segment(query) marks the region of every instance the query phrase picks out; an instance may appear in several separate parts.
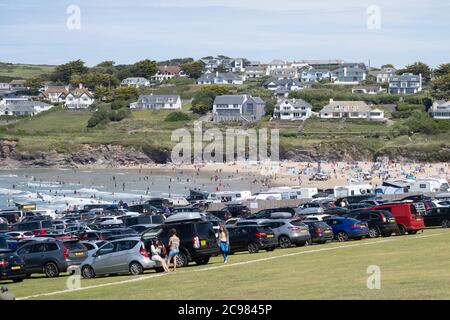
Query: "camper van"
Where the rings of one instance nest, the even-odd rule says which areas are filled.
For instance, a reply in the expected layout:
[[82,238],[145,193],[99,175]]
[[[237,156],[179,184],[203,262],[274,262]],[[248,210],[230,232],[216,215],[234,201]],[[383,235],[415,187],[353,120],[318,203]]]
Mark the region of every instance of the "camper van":
[[345,186],[338,186],[334,188],[334,194],[335,198],[344,198],[350,196],[361,195],[372,194],[373,192],[373,186],[371,185],[349,185]]
[[279,200],[300,199],[312,199],[312,197],[318,193],[318,188],[311,188],[289,187],[278,187],[276,188],[272,188],[267,191],[258,193],[254,196],[254,200]]
[[223,191],[221,192],[214,192],[209,194],[208,199],[209,202],[218,203],[230,202],[243,201],[251,199],[252,197],[251,191]]
[[422,179],[418,179],[416,180],[412,183],[409,191],[412,193],[418,193],[423,192],[421,193],[438,192],[445,192],[449,190],[449,185],[448,181],[444,179],[429,178],[426,178]]

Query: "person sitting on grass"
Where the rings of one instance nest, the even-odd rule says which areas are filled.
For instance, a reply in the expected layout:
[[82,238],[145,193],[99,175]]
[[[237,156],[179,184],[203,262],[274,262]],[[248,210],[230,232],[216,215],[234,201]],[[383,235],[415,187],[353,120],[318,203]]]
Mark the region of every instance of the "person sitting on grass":
[[163,268],[166,273],[170,272],[169,271],[169,269],[166,263],[165,258],[164,260],[161,256],[162,251],[162,247],[158,239],[154,239],[152,242],[151,249],[151,259],[156,262],[158,263],[159,262]]

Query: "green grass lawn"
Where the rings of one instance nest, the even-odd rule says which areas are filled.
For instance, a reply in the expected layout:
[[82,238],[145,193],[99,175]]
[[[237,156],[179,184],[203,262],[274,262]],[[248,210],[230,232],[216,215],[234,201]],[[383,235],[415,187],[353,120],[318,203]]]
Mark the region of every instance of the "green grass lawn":
[[[355,241],[281,250],[251,254],[243,253],[230,256],[229,263],[223,264],[220,257],[213,258],[207,266],[191,266],[179,269],[176,274],[158,274],[153,271],[148,271],[142,276],[118,276],[87,280],[81,280],[81,286],[88,289],[64,293],[68,277],[64,276],[54,279],[47,279],[36,275],[20,284],[9,284],[10,290],[18,298],[54,292],[64,291],[54,295],[34,297],[38,299],[450,299],[450,261],[449,256],[450,230],[441,229],[425,230],[423,234]],[[367,268],[371,265],[378,265],[381,270],[381,289],[368,290],[366,283],[368,277]],[[95,288],[87,288],[93,286],[109,284],[114,284]],[[120,281],[137,280],[132,282],[120,283]]]
[[4,77],[19,78],[27,79],[39,76],[43,74],[49,74],[55,70],[55,66],[45,65],[38,65],[16,64],[12,64],[0,63],[0,77]]

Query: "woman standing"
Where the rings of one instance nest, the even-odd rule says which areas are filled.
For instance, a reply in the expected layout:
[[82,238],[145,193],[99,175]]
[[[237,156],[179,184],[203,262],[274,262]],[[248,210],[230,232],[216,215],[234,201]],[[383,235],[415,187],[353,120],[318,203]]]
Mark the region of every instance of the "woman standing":
[[169,244],[168,244],[170,249],[169,252],[167,264],[167,267],[170,268],[170,262],[172,257],[173,257],[174,265],[174,272],[176,272],[176,268],[177,262],[176,256],[179,252],[179,249],[180,239],[178,238],[176,229],[171,229],[170,232],[171,237],[169,239]]
[[169,269],[167,265],[165,260],[161,257],[162,247],[158,239],[154,239],[152,242],[151,249],[151,258],[153,261],[161,263],[162,266],[165,272],[168,273],[169,271]]
[[223,256],[224,262],[225,263],[227,263],[229,248],[229,235],[224,225],[220,225],[219,229],[218,238],[219,242],[219,246]]

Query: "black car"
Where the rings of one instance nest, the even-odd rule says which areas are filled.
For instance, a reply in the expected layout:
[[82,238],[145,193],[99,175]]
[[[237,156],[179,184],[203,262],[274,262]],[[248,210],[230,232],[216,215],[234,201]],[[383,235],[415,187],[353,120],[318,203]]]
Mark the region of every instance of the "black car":
[[142,238],[146,248],[150,253],[151,240],[157,238],[166,246],[168,245],[171,229],[175,229],[180,240],[179,252],[177,256],[177,266],[187,266],[189,262],[194,262],[200,265],[209,263],[210,257],[220,253],[212,223],[205,221],[181,221],[179,222],[165,223],[154,228],[150,229],[143,233]]
[[28,276],[34,273],[43,273],[48,277],[57,277],[60,272],[66,272],[68,265],[66,259],[69,258],[69,254],[62,241],[50,238],[47,238],[39,241],[35,240],[30,242],[20,247],[16,252],[24,261],[27,269],[26,272]]
[[226,206],[225,208],[221,209],[222,210],[206,211],[205,213],[214,215],[216,217],[224,221],[225,221],[232,217],[232,216],[229,210],[228,210]]
[[232,218],[239,217],[247,217],[251,213],[250,209],[246,206],[241,204],[229,204],[225,206],[227,207],[226,208],[230,214]]
[[20,222],[21,212],[22,211],[8,211],[4,212],[0,212],[0,217],[5,218],[8,222],[9,223],[16,223]]
[[347,213],[348,215],[349,210],[345,208],[339,207],[328,207],[330,208],[325,208],[323,214],[333,215],[338,216],[345,216]]
[[422,202],[424,204],[425,208],[425,211],[437,206],[431,201],[434,200],[430,197],[425,195],[420,194],[422,195],[414,195],[405,197],[397,201],[400,202],[407,201],[411,201],[414,203],[418,203]]
[[145,204],[155,207],[160,210],[164,210],[165,208],[170,206],[170,203],[168,199],[164,198],[153,198],[146,201]]
[[359,210],[350,212],[345,216],[352,218],[362,221],[367,223],[369,228],[369,237],[372,238],[379,237],[380,235],[384,237],[389,237],[394,233],[398,234],[399,230],[394,216],[388,211],[384,210]]
[[93,230],[91,231],[83,231],[79,233],[77,235],[80,240],[85,241],[90,241],[105,240],[105,239],[110,237],[111,233],[110,231],[106,230]]
[[437,207],[427,211],[425,215],[423,216],[424,220],[425,226],[429,227],[432,226],[443,226],[441,227],[446,228],[450,227],[450,207]]
[[305,221],[301,221],[308,226],[311,237],[311,242],[313,243],[324,244],[328,241],[332,241],[334,238],[334,236],[332,228],[326,223],[322,221],[313,221],[303,220]]
[[273,231],[270,227],[266,226],[256,225],[247,225],[243,226],[231,226],[227,228],[229,235],[229,247],[230,254],[237,252],[247,251],[250,253],[256,253],[260,250],[263,249],[267,251],[273,251],[278,245],[278,241]]
[[165,219],[165,216],[160,214],[156,214],[158,215],[150,215],[130,216],[124,216],[120,218],[123,222],[124,227],[130,227],[135,225],[148,224],[155,224],[155,225],[164,223]]
[[135,205],[129,206],[128,210],[134,212],[138,212],[144,214],[161,214],[165,211],[162,210],[162,208],[158,208],[149,204],[138,204],[140,205]]
[[105,240],[109,241],[116,240],[129,237],[138,236],[139,234],[134,229],[128,228],[115,228],[111,229],[106,229],[104,230],[109,232],[109,233],[105,235],[105,233],[103,236]]
[[11,249],[7,248],[6,240],[4,239],[0,238],[0,280],[11,280],[15,282],[21,282],[27,276],[26,270],[26,266],[24,260]]
[[8,224],[6,223],[1,223],[0,221],[0,233],[7,232],[9,231]]
[[358,203],[354,203],[350,204],[347,206],[345,207],[349,210],[354,210],[361,209],[373,206],[374,205],[366,202],[360,202]]
[[288,217],[290,218],[294,217],[296,213],[295,209],[291,207],[281,207],[279,208],[273,208],[265,209],[261,210],[256,213],[249,216],[245,219],[269,219],[272,217],[272,213],[281,212],[290,213],[292,217]]

